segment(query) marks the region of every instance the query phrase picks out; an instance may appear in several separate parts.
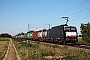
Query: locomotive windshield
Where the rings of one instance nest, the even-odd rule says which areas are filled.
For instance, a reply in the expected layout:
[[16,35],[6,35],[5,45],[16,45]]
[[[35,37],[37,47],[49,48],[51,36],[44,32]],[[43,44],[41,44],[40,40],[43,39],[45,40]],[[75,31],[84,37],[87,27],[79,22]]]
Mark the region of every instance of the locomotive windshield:
[[64,31],[65,30],[67,32],[76,32],[76,28],[74,27],[65,27]]

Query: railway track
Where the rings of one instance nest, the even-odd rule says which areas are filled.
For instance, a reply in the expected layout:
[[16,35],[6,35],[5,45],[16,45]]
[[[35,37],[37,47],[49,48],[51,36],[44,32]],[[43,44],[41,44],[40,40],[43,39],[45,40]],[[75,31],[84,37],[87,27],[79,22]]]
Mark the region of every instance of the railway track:
[[54,45],[62,47],[67,46],[69,49],[80,50],[80,49],[86,51],[88,53],[90,53],[90,45],[88,44],[67,44],[65,45],[55,44],[43,42],[39,42],[41,43],[50,44],[50,45]]
[[68,46],[69,49],[82,50],[83,50],[88,53],[90,53],[90,45],[84,44],[70,44],[72,45],[68,44],[65,46]]
[[90,45],[88,44],[70,44],[72,45],[68,44],[66,45],[71,46],[81,48],[86,49],[90,49]]

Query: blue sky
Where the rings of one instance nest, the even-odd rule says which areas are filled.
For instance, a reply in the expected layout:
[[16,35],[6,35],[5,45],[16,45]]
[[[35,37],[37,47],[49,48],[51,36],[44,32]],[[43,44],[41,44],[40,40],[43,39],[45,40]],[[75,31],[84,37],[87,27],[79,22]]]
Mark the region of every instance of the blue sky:
[[80,32],[80,25],[81,23],[85,23],[90,22],[90,0],[0,0],[0,33],[8,33],[12,35],[18,34],[20,31],[21,29],[21,32],[27,32],[28,30],[28,24],[32,25],[30,26],[30,30],[37,30],[45,28],[48,29],[48,24],[50,24],[52,26],[61,25],[59,24],[63,24],[67,21],[66,20],[61,18],[64,16],[70,17],[69,18],[69,20],[68,25],[72,25],[77,27],[79,34]]

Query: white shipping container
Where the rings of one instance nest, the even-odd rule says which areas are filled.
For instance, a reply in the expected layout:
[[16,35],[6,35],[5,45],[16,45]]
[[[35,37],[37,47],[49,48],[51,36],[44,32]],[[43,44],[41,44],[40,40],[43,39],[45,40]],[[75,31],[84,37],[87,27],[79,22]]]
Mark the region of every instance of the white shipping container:
[[42,32],[38,32],[38,37],[41,38],[42,36]]

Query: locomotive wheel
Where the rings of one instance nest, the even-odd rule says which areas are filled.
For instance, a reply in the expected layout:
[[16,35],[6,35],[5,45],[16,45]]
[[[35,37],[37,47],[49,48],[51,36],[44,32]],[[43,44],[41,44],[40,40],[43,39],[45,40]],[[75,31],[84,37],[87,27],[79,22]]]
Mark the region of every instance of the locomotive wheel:
[[74,42],[70,44],[74,45],[77,44],[75,43],[77,42]]
[[60,40],[59,39],[58,44],[63,44],[63,42],[64,41]]
[[53,39],[52,41],[53,45],[55,43]]
[[65,46],[67,44],[65,40],[64,39],[63,43]]

